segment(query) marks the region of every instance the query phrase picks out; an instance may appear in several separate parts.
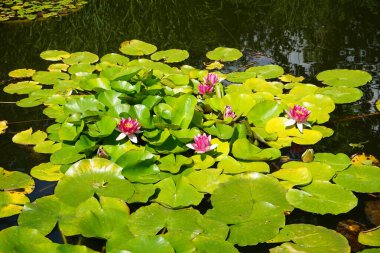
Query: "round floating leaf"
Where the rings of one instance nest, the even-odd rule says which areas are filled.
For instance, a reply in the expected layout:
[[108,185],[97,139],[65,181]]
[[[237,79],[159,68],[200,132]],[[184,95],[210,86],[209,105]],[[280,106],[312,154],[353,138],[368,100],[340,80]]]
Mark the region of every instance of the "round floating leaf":
[[224,174],[237,174],[245,172],[257,172],[268,173],[270,170],[269,165],[265,162],[247,162],[237,161],[233,158],[229,156],[227,156],[218,163],[218,169],[222,169]]
[[31,169],[30,174],[35,178],[46,181],[56,181],[60,180],[63,176],[62,172],[60,171],[61,165],[57,165],[50,163],[41,163]]
[[79,161],[70,167],[66,172],[64,177],[59,181],[54,193],[64,202],[70,205],[75,206],[91,197],[95,194],[99,196],[115,197],[126,200],[133,195],[133,185],[121,175],[122,168],[116,164],[108,160],[100,158],[93,158]]
[[321,132],[307,129],[304,129],[302,133],[295,127],[290,128],[292,129],[288,129],[285,131],[288,136],[291,137],[293,142],[300,145],[312,145],[320,141],[322,138],[323,137]]
[[126,244],[123,248],[125,250],[121,251],[128,250],[125,252],[143,253],[149,252],[152,253],[176,253],[171,245],[164,237],[160,236],[156,235],[158,236],[140,236],[130,240],[125,243]]
[[68,69],[70,65],[62,63],[55,63],[57,64],[53,64],[49,65],[48,70],[51,72],[58,72],[67,71],[67,69]]
[[333,111],[335,108],[335,104],[333,100],[328,96],[327,96],[320,94],[314,94],[303,97],[300,101],[301,105],[306,107],[307,109],[311,111],[311,113],[309,116],[308,121],[310,121],[314,122],[315,121],[320,124],[323,123],[327,122],[329,119],[329,113]]
[[62,80],[67,80],[71,77],[68,74],[60,72],[39,71],[38,71],[33,75],[32,79],[37,82],[42,83],[40,84],[52,85],[56,84]]
[[184,50],[175,49],[172,49],[164,51],[159,51],[153,54],[150,58],[155,61],[164,60],[164,62],[171,63],[179,62],[183,61],[189,57],[189,55],[188,51]]
[[358,242],[364,245],[373,246],[380,246],[380,227],[377,227],[377,228],[367,231],[363,231],[359,233]]
[[258,66],[252,67],[246,70],[246,72],[255,72],[259,78],[270,79],[278,77],[284,74],[284,70],[281,66],[275,65],[266,65],[264,66]]
[[284,82],[293,83],[299,83],[303,81],[304,80],[304,76],[296,77],[290,74],[285,74],[287,75],[283,75],[279,77],[280,80]]
[[219,179],[222,171],[217,169],[205,169],[203,170],[195,171],[186,176],[190,184],[194,186],[198,191],[211,194],[215,189],[221,181]]
[[256,73],[254,72],[230,72],[232,73],[228,73],[226,79],[231,82],[238,83],[242,83],[246,81],[248,79],[256,77]]
[[35,229],[32,229],[20,226],[13,226],[0,231],[0,252],[6,252],[29,253],[33,253],[50,252],[55,253],[57,245],[52,243],[52,242],[41,234]]
[[232,153],[234,157],[239,159],[252,161],[254,160],[259,161],[268,160],[272,160],[277,158],[281,156],[281,152],[277,149],[273,148],[260,149],[260,148],[250,143],[251,142],[247,139],[237,139],[233,144],[232,149]]
[[13,78],[23,78],[32,77],[36,71],[32,69],[18,69],[11,71],[8,75]]
[[207,52],[206,56],[207,58],[212,60],[225,62],[228,61],[234,61],[242,57],[243,55],[240,51],[234,48],[218,47],[213,50],[208,52]]
[[33,132],[32,128],[28,128],[30,129],[20,132],[13,136],[12,140],[14,143],[26,145],[35,145],[42,142],[47,138],[47,134],[44,132],[39,130],[33,133],[31,132]]
[[345,213],[349,211],[354,208],[357,204],[357,199],[354,194],[350,191],[345,189],[339,185],[332,184],[326,181],[319,181],[317,180],[312,182],[312,184],[299,188],[302,190],[294,189],[290,189],[287,193],[286,198],[290,204],[291,204],[295,207],[305,211],[322,214],[330,213],[335,214]]
[[349,168],[343,171],[339,172],[337,176],[333,180],[335,183],[340,185],[347,189],[357,192],[370,193],[380,192],[380,168],[376,166],[358,165],[351,165]]
[[341,171],[345,169],[350,165],[351,165],[351,160],[346,154],[340,153],[336,154],[336,155],[329,153],[316,153],[314,157],[314,161],[316,162],[320,162],[328,164],[336,171]]
[[322,134],[323,138],[329,137],[333,135],[334,134],[334,130],[330,128],[323,126],[317,125],[313,125],[312,128],[312,130],[318,131]]
[[319,89],[316,85],[308,84],[299,84],[290,90],[289,94],[293,96],[295,97],[293,98],[299,99],[307,95],[313,94]]
[[229,125],[216,123],[216,124],[210,127],[204,129],[205,132],[214,136],[216,136],[220,139],[223,140],[227,140],[231,138],[234,131],[234,129],[230,126]]
[[32,178],[28,175],[24,173],[16,171],[7,171],[0,167],[0,190],[11,191],[9,192],[26,193],[30,193],[33,191],[34,187],[34,182]]
[[328,181],[333,178],[336,172],[335,171],[329,164],[318,162],[312,161],[314,162],[304,162],[292,161],[286,163],[282,165],[282,168],[286,169],[293,168],[302,168],[306,167],[311,172],[313,180],[321,180]]
[[47,196],[38,199],[34,202],[25,204],[23,212],[19,216],[18,220],[18,224],[21,226],[37,229],[41,234],[46,235],[52,231],[56,224],[60,214],[61,204],[55,195]]
[[152,54],[153,53],[157,50],[157,47],[151,44],[138,40],[131,40],[129,41],[125,41],[121,43],[119,50],[123,53],[127,55],[139,56]]
[[41,58],[45,60],[52,61],[59,61],[66,58],[70,57],[70,53],[66,52],[67,51],[57,50],[49,50],[42,52],[40,55]]
[[347,241],[344,236],[340,234],[333,230],[328,229],[324,227],[311,225],[307,224],[291,224],[284,227],[276,237],[268,242],[273,243],[286,242],[281,245],[271,249],[270,250],[271,253],[288,253],[297,252],[320,253],[350,253],[350,247]]
[[53,153],[58,150],[61,149],[62,145],[62,143],[56,143],[52,141],[42,141],[44,142],[40,142],[33,147],[33,148],[35,152],[49,154]]
[[363,93],[360,89],[351,87],[339,86],[337,87],[330,87],[322,88],[318,89],[317,93],[331,97],[336,104],[352,103],[353,102],[360,100],[360,99],[363,95]]
[[80,74],[78,75],[82,75],[84,73],[92,73],[96,68],[97,67],[88,63],[79,63],[77,64],[73,64],[68,68],[68,72],[73,75]]
[[[0,218],[7,217],[18,214],[22,211],[23,207],[23,205],[29,202],[29,199],[23,193],[17,192],[0,191]],[[1,244],[0,244],[0,250],[1,248]]]
[[175,183],[171,177],[165,179],[161,181],[156,184],[157,188],[160,189],[157,197],[155,201],[166,206],[173,208],[180,208],[192,205],[196,206],[200,203],[203,198],[203,194],[199,193],[193,186],[189,184],[188,179],[182,177]]
[[169,155],[162,157],[159,161],[159,165],[158,165],[161,171],[168,171],[173,174],[175,174],[179,172],[181,167],[184,165],[189,165],[192,163],[192,159],[184,156],[180,155],[169,154]]
[[85,157],[85,155],[84,154],[80,154],[76,148],[72,146],[68,146],[70,147],[65,147],[60,149],[56,151],[51,155],[50,160],[53,164],[70,164],[75,162]]
[[367,72],[360,70],[337,69],[333,70],[330,70],[324,71],[320,73],[317,75],[317,79],[330,86],[339,86],[356,87],[364,85],[368,82],[372,80],[372,76]]
[[271,175],[279,179],[288,181],[293,184],[296,185],[304,185],[309,183],[313,180],[312,175],[308,168],[304,167],[301,167],[297,168],[287,168],[289,169],[283,168],[271,174]]
[[223,240],[219,240],[212,238],[207,237],[197,236],[193,241],[197,249],[197,251],[201,252],[214,253],[222,253],[220,252],[227,253],[236,253],[240,252],[233,246],[233,244]]
[[63,60],[64,63],[71,65],[83,63],[81,64],[89,64],[97,62],[99,59],[99,57],[95,54],[88,52],[75,52],[77,53],[72,53],[69,57]]
[[272,118],[277,117],[283,112],[283,108],[278,102],[266,100],[256,104],[250,111],[247,115],[247,117],[250,123],[252,123],[256,126],[260,127],[264,127],[266,124],[266,122]]
[[13,83],[8,85],[3,88],[4,92],[11,94],[28,94],[33,91],[41,89],[43,87],[40,85],[38,85],[38,82],[30,81],[22,81],[24,82]]
[[102,63],[105,62],[118,65],[123,66],[127,65],[129,61],[129,58],[125,56],[115,53],[111,53],[104,55],[100,60]]

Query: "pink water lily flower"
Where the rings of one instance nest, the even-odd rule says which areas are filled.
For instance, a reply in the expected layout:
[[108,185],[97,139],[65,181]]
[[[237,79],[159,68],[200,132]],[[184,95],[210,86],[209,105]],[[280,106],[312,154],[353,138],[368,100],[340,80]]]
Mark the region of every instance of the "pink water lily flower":
[[212,93],[213,89],[213,86],[204,84],[200,84],[198,87],[199,92],[202,96],[203,95],[207,93]]
[[194,150],[198,153],[205,153],[214,149],[217,147],[217,144],[215,144],[211,145],[211,135],[208,136],[204,133],[203,135],[199,134],[194,137],[194,143],[186,144],[187,147]]
[[231,106],[227,105],[226,104],[223,116],[224,120],[225,120],[230,117],[230,118],[234,119],[236,116],[236,115],[233,111]]
[[299,105],[296,105],[288,111],[286,111],[287,114],[289,118],[285,123],[286,128],[288,126],[290,126],[295,124],[298,126],[297,127],[302,134],[303,130],[303,125],[308,126],[306,127],[311,127],[311,126],[307,121],[308,118],[311,112],[304,107]]
[[121,132],[117,138],[116,137],[116,141],[122,140],[123,139],[128,136],[128,137],[133,143],[137,143],[137,138],[135,134],[140,132],[140,125],[138,121],[129,117],[130,118],[124,119],[126,118],[122,118],[117,126],[117,131]]
[[217,74],[212,73],[208,73],[206,77],[204,79],[204,84],[206,85],[213,86],[219,81],[218,78]]

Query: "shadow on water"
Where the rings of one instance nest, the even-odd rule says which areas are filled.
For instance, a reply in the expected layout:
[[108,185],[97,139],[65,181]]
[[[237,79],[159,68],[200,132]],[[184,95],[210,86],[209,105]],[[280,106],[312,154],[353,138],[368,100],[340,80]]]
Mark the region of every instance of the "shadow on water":
[[[319,0],[292,1],[278,0],[152,0],[89,0],[89,4],[74,14],[54,19],[27,23],[0,23],[0,32],[2,36],[0,47],[0,83],[5,84],[11,82],[6,74],[13,69],[22,68],[46,69],[48,63],[39,58],[39,53],[48,49],[57,49],[71,52],[82,51],[90,51],[100,55],[118,51],[119,44],[124,40],[139,39],[157,45],[159,49],[181,48],[190,51],[190,58],[184,63],[203,68],[206,61],[205,53],[219,46],[235,47],[243,51],[244,57],[237,62],[225,67],[229,70],[255,65],[276,64],[282,65],[287,73],[306,76],[306,81],[316,83],[315,75],[323,70],[338,68],[361,69],[370,72],[373,77],[371,84],[361,88],[364,93],[363,99],[353,104],[336,107],[328,126],[335,130],[335,134],[319,143],[314,149],[318,152],[343,152],[350,155],[362,151],[379,156],[380,117],[374,104],[379,97],[380,61],[380,29],[378,25],[380,18],[380,3],[376,0]],[[35,129],[45,129],[51,123],[41,112],[41,108],[17,108],[12,102],[19,100],[20,96],[0,92],[0,120],[8,120],[9,126],[6,133],[0,136],[0,165],[6,169],[27,172],[35,165],[48,160],[47,156],[35,153],[28,147],[13,144],[11,140],[13,134],[31,127]],[[321,216],[295,210],[288,218],[288,223],[302,222],[322,225],[335,229],[339,220],[353,218],[365,224],[369,222],[363,216],[363,201],[356,208],[347,214],[331,217],[327,215]],[[53,190],[55,186],[36,180],[37,187],[47,191],[34,193],[44,195]],[[0,229],[16,224],[16,217],[0,220]],[[272,245],[258,245],[245,252],[267,252]],[[368,141],[362,150],[350,147],[349,143],[358,143]],[[60,235],[52,233],[51,237],[58,241]],[[38,196],[31,195],[32,200]],[[361,201],[369,197],[365,196]]]

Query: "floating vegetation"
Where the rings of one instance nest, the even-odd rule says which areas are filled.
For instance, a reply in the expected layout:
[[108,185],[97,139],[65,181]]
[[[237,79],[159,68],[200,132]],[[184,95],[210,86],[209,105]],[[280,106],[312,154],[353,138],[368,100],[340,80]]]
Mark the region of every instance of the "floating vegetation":
[[61,15],[65,15],[77,10],[88,2],[81,0],[33,0],[29,1],[19,0],[4,0],[0,2],[0,21],[27,20],[34,20],[39,18],[43,18],[56,17]]
[[[0,218],[18,214],[18,225],[0,231],[0,251],[9,252],[17,248],[21,252],[95,252],[84,246],[54,243],[45,237],[56,227],[63,236],[79,236],[103,239],[106,252],[123,252],[238,252],[237,245],[241,248],[266,243],[273,246],[270,252],[350,252],[349,240],[332,229],[309,224],[287,224],[286,217],[296,209],[322,215],[328,214],[337,215],[351,211],[358,203],[357,193],[379,193],[380,167],[352,160],[346,154],[315,153],[311,146],[332,135],[334,130],[323,125],[328,121],[337,104],[358,101],[362,95],[357,88],[371,79],[365,71],[338,70],[319,73],[318,79],[331,86],[302,84],[303,78],[285,74],[283,67],[272,65],[251,67],[242,72],[225,73],[222,65],[240,58],[242,54],[235,49],[219,47],[206,55],[221,71],[210,71],[177,64],[188,57],[188,51],[176,49],[160,51],[153,45],[137,40],[122,42],[120,50],[124,55],[113,53],[101,57],[89,52],[69,52],[53,50],[42,52],[40,57],[53,62],[48,71],[16,70],[9,74],[15,81],[4,88],[5,92],[27,95],[16,103],[22,107],[44,106],[43,113],[56,121],[44,131],[29,128],[14,135],[13,142],[23,145],[33,146],[33,151],[50,155],[50,161],[31,168],[31,175],[40,180],[57,182],[54,194],[41,197],[31,203],[25,194],[30,193],[33,185],[31,177],[20,172],[8,172],[2,169],[0,175]],[[298,144],[307,147],[300,160],[286,162],[274,170],[270,164],[283,156],[283,149]],[[357,232],[358,242],[370,246],[379,246],[379,229]],[[12,195],[15,188],[20,189],[18,198]],[[344,74],[344,82],[337,81]]]

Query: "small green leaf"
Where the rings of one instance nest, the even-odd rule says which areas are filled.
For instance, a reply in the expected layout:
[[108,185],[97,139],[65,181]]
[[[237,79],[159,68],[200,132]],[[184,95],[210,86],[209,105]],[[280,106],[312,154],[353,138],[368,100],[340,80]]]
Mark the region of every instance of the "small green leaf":
[[220,61],[224,62],[229,61],[234,61],[242,57],[243,55],[240,51],[234,48],[218,47],[213,50],[208,52],[207,51],[206,57],[212,60]]
[[42,142],[47,138],[47,134],[44,132],[39,130],[33,133],[31,132],[33,132],[32,128],[29,128],[29,129],[18,133],[14,136],[13,136],[12,140],[14,143],[26,145],[35,145]]
[[129,41],[125,41],[121,43],[119,50],[123,53],[129,55],[137,56],[148,55],[154,53],[157,49],[157,47],[151,44],[138,40],[131,40]]

